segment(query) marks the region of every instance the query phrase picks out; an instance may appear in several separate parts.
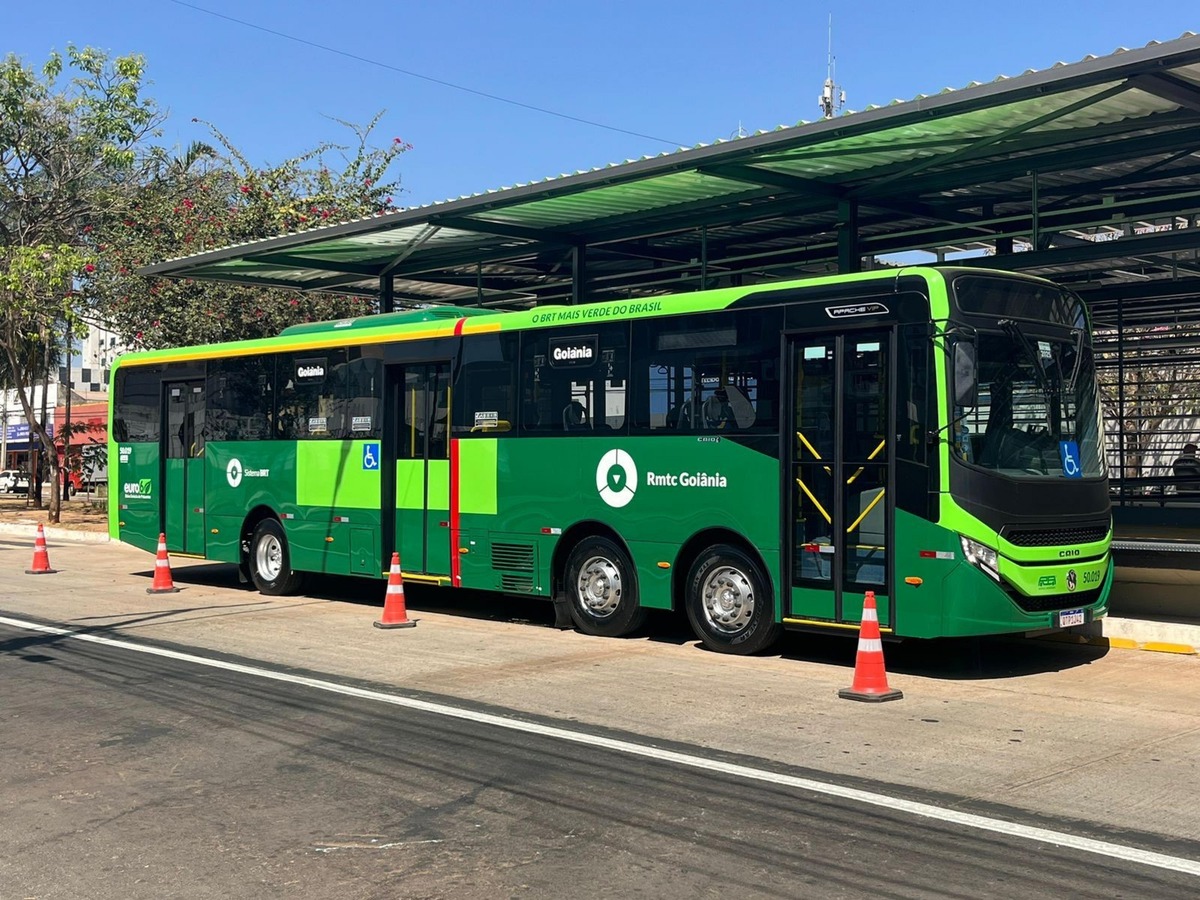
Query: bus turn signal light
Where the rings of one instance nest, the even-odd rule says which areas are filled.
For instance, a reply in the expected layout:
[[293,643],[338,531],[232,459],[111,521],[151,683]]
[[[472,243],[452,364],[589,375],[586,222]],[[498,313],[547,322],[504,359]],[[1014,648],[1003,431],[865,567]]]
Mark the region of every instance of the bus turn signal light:
[[923,584],[923,578],[913,576],[909,576],[904,579],[906,584],[915,586],[919,586]]

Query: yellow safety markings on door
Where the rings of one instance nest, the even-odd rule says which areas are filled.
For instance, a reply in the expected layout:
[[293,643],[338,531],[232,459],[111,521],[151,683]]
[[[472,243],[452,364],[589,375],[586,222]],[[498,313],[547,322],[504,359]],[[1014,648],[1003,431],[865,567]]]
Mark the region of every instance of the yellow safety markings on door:
[[[827,523],[832,524],[831,516],[801,478],[797,477],[794,481],[811,501]],[[885,494],[885,489],[880,489],[879,493],[846,530],[847,535],[855,530],[882,499]],[[821,456],[801,432],[797,430],[796,435],[798,439],[818,461],[823,460]],[[885,437],[867,457],[868,461],[872,460],[887,446]],[[866,468],[860,466],[853,475],[848,478],[846,484],[852,484]],[[831,468],[825,465],[824,469],[827,473],[832,474]]]

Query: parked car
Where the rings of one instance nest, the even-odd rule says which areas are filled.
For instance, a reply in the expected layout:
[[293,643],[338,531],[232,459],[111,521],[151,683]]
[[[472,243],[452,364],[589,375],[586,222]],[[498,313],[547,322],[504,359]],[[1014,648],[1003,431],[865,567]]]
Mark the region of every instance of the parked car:
[[28,494],[30,485],[28,473],[21,470],[5,470],[0,473],[0,493],[21,493]]

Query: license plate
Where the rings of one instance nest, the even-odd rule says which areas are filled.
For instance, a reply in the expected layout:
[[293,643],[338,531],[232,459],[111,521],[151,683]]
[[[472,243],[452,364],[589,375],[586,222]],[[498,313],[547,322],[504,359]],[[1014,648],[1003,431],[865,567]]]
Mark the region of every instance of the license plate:
[[1085,624],[1085,611],[1082,609],[1062,610],[1058,616],[1058,623],[1059,627],[1067,627]]

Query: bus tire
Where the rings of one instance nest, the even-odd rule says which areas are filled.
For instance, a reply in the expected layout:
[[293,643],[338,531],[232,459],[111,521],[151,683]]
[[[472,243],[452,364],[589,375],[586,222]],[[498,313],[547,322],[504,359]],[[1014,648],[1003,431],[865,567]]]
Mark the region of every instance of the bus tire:
[[252,582],[260,593],[271,596],[280,596],[295,593],[301,585],[302,576],[291,569],[288,543],[282,526],[276,519],[268,518],[261,520],[254,530],[250,543],[248,566]]
[[572,619],[579,630],[587,634],[610,637],[621,637],[636,631],[645,621],[645,611],[640,605],[635,570],[631,560],[622,548],[608,537],[594,536],[585,538],[573,548],[566,561],[564,583]]
[[685,606],[693,631],[705,646],[714,651],[747,656],[764,650],[777,640],[782,630],[781,624],[775,621],[774,606],[767,580],[760,567],[747,553],[730,544],[717,544],[704,551],[692,565],[686,584]]

